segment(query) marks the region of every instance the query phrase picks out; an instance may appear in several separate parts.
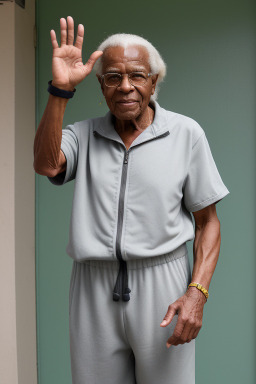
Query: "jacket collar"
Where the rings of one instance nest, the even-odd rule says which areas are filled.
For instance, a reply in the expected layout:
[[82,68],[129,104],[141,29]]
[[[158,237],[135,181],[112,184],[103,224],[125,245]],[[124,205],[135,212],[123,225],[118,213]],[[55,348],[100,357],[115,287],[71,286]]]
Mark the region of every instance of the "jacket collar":
[[[168,131],[167,126],[167,120],[166,113],[165,109],[161,108],[159,104],[155,101],[150,101],[150,104],[154,106],[155,112],[154,119],[151,125],[148,126],[132,143],[130,147],[132,147],[135,145],[140,144],[163,134]],[[98,126],[93,128],[93,131],[97,131],[100,135],[105,137],[105,138],[113,140],[119,142],[124,145],[124,144],[121,138],[114,128],[113,117],[112,113],[109,110],[106,115],[100,119]]]

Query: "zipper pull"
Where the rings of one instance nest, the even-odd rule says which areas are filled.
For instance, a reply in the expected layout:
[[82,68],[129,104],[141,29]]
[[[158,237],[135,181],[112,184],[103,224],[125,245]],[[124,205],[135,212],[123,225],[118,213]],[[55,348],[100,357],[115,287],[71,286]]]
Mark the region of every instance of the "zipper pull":
[[124,163],[125,164],[127,164],[128,163],[129,151],[128,149],[125,154]]

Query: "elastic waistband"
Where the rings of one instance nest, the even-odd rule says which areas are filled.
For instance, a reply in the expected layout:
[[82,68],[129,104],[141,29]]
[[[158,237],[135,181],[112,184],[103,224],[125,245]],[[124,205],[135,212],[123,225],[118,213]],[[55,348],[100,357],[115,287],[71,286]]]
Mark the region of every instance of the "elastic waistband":
[[[128,270],[131,269],[137,269],[149,267],[166,263],[170,262],[175,259],[185,256],[188,252],[186,242],[174,250],[164,254],[158,256],[148,257],[136,259],[125,260]],[[119,269],[120,264],[118,259],[116,260],[85,260],[81,262],[89,265],[95,267],[104,268]]]

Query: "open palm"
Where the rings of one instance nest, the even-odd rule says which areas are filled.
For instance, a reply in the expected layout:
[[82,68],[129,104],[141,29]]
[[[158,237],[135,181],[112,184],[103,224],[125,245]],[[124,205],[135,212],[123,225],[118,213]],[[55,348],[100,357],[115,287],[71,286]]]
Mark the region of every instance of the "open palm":
[[61,46],[59,47],[56,37],[56,34],[54,30],[50,31],[52,45],[53,49],[52,64],[52,74],[53,76],[52,85],[67,90],[73,90],[77,84],[79,84],[91,71],[96,61],[103,53],[102,51],[97,51],[93,52],[86,64],[83,64],[82,59],[82,48],[84,33],[84,28],[82,24],[79,23],[75,45],[73,45],[74,37],[74,21],[72,17],[68,15],[67,19],[67,23],[65,18],[60,18],[61,40]]

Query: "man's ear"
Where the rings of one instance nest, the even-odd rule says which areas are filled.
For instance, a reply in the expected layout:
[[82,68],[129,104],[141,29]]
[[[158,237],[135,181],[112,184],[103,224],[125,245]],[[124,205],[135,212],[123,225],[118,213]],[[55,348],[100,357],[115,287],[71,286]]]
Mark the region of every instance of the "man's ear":
[[152,95],[154,94],[158,78],[158,74],[154,74],[152,77]]
[[102,78],[101,79],[100,75],[96,74],[98,80],[101,86],[102,93],[104,94],[104,90]]

